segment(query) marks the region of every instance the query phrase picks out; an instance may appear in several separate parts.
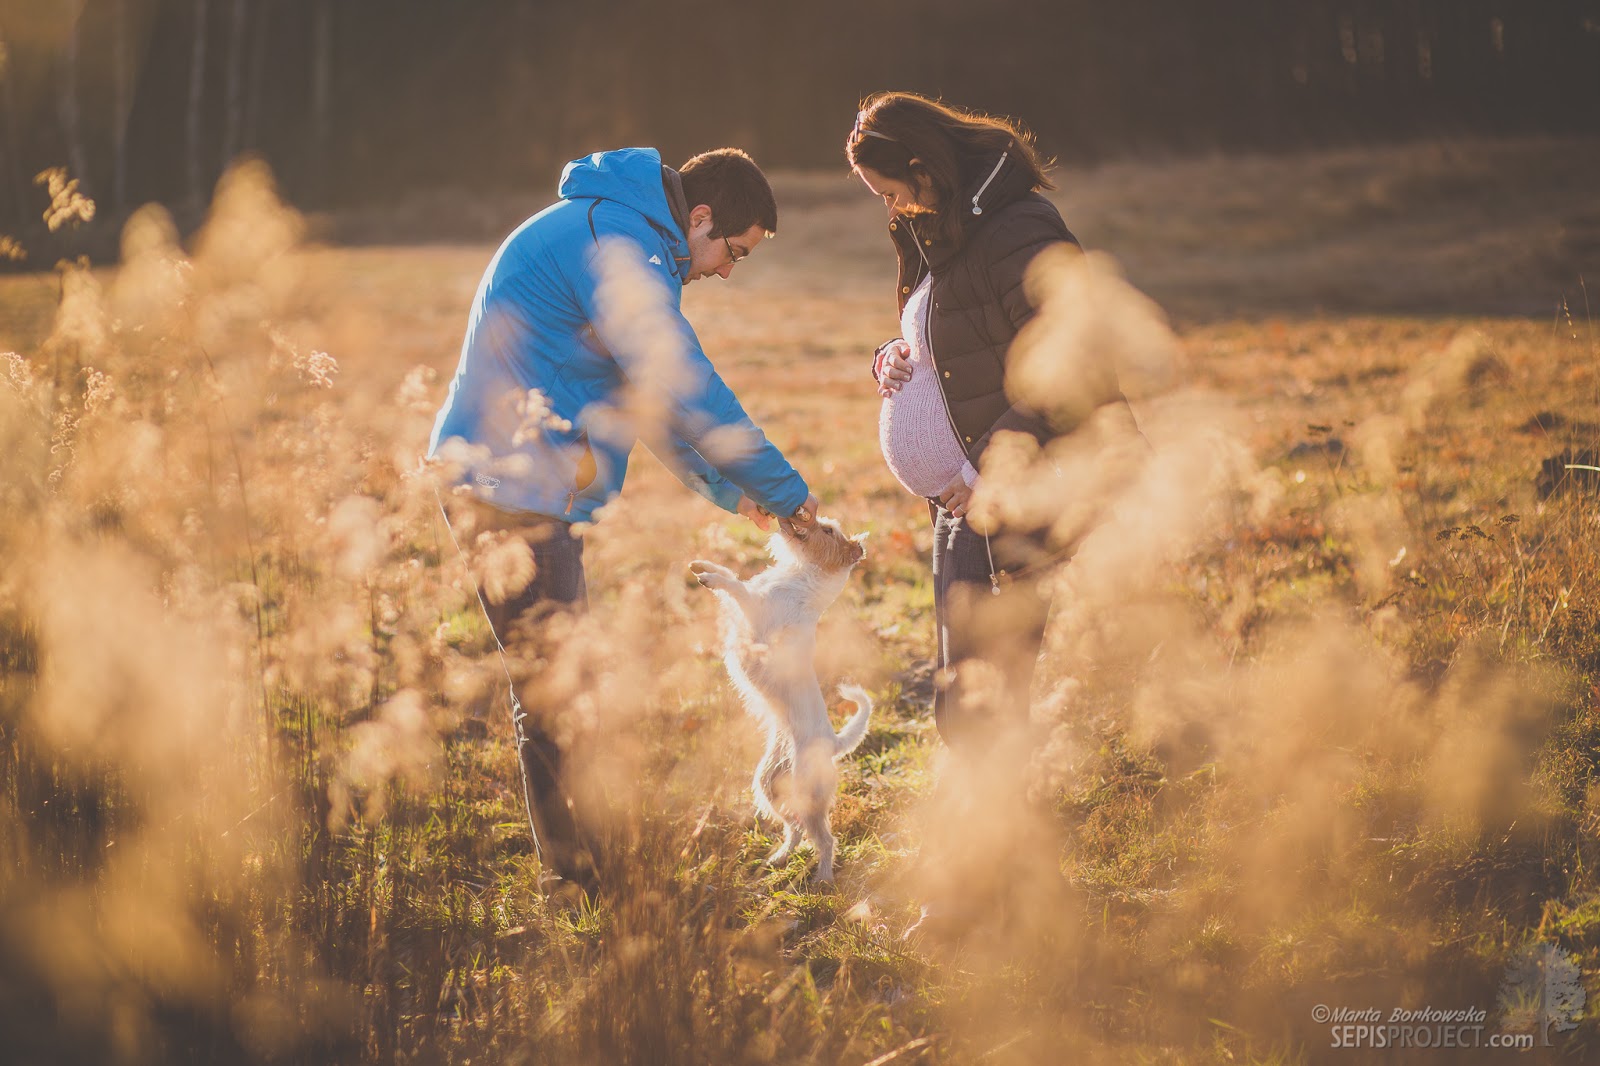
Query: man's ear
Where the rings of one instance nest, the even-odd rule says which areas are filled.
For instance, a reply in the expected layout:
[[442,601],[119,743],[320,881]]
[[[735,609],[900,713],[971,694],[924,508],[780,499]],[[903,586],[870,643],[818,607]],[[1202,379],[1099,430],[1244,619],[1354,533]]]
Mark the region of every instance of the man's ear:
[[690,229],[698,228],[701,224],[713,221],[712,210],[709,205],[701,204],[692,208],[689,214],[689,225]]

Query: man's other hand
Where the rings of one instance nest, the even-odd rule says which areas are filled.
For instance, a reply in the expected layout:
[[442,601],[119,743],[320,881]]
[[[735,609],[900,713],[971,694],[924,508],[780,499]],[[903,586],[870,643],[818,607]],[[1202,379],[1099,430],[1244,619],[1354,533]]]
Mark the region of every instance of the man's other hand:
[[737,505],[737,513],[753,522],[761,531],[766,532],[770,530],[772,515],[763,509],[747,496],[742,496]]

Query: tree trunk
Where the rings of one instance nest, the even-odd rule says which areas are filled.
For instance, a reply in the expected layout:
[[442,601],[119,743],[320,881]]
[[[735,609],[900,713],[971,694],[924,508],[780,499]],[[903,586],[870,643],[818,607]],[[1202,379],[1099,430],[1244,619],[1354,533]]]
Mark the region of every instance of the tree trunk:
[[21,148],[17,134],[14,96],[11,72],[10,45],[8,39],[0,34],[0,106],[3,110],[4,134],[5,176],[8,181],[13,223],[21,231],[28,224],[27,213],[26,187],[21,166]]
[[263,98],[264,73],[266,69],[273,0],[263,0],[255,5],[254,25],[249,34],[251,43],[241,144],[244,149],[255,149],[259,143]]
[[129,0],[115,0],[112,63],[113,100],[112,151],[113,157],[111,199],[114,212],[119,214],[126,208],[127,152],[127,128],[131,111],[131,91],[129,71],[129,53],[130,47],[127,6]]
[[187,108],[187,169],[189,206],[197,211],[204,203],[204,173],[202,167],[201,145],[206,56],[208,0],[195,0],[195,20],[189,82],[189,96]]
[[325,204],[328,198],[328,179],[327,156],[330,145],[333,47],[333,0],[318,0],[313,30],[312,111],[311,186],[317,202]]
[[221,159],[222,169],[228,168],[241,147],[243,129],[244,87],[246,60],[245,42],[249,7],[248,0],[233,0],[230,31],[226,89],[226,107]]
[[81,128],[78,86],[78,65],[83,7],[83,0],[74,0],[71,11],[71,24],[62,61],[59,112],[71,176],[78,179],[87,196],[91,185]]

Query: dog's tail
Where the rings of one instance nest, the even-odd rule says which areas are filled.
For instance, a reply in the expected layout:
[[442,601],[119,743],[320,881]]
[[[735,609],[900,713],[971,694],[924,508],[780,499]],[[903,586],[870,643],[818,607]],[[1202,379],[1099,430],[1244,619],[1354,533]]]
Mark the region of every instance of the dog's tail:
[[834,757],[839,757],[849,754],[857,748],[865,737],[873,707],[872,701],[865,690],[857,685],[839,685],[838,693],[857,707],[856,712],[840,731],[836,734]]

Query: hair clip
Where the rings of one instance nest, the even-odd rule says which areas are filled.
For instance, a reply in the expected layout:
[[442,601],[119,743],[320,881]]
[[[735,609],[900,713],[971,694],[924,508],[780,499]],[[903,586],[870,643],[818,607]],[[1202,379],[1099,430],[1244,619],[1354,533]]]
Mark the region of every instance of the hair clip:
[[894,143],[894,139],[884,134],[863,128],[863,123],[866,118],[865,111],[860,111],[857,116],[856,121],[851,133],[851,143],[857,143],[864,137],[873,137]]

